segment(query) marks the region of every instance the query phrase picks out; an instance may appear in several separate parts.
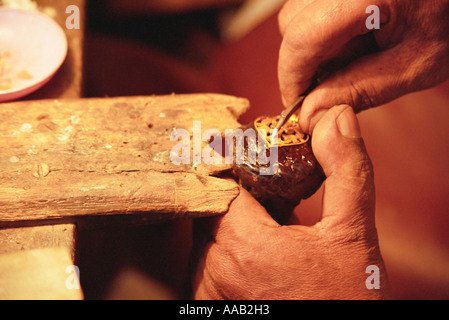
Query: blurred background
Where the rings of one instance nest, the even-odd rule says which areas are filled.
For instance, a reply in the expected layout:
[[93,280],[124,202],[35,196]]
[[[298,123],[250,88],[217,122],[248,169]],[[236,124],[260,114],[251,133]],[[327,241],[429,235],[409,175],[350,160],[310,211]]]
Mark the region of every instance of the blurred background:
[[[273,115],[281,113],[282,107],[277,78],[277,60],[281,39],[277,24],[277,13],[284,0],[96,0],[88,1],[85,46],[85,96],[93,97],[212,92],[233,95],[248,98],[252,107],[239,121],[245,124],[262,114]],[[384,106],[361,113],[359,117],[363,135],[375,169],[377,199],[376,220],[382,252],[387,268],[395,299],[449,299],[449,125],[449,81],[432,89],[408,95]],[[188,257],[191,244],[191,220],[181,220],[159,225],[81,231],[79,236],[81,280],[86,299],[167,298],[182,298],[188,274]],[[319,218],[322,190],[296,208],[294,218],[307,225],[315,223]]]

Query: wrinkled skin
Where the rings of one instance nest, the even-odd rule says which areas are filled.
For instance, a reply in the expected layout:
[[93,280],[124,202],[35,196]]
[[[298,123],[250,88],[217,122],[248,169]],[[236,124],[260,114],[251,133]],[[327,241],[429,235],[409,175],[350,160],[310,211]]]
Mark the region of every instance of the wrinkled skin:
[[[313,226],[289,225],[280,226],[246,190],[241,189],[240,194],[232,203],[227,213],[223,216],[196,220],[194,227],[195,242],[192,256],[197,263],[192,281],[193,298],[200,299],[376,299],[388,297],[389,291],[388,281],[379,248],[374,218],[375,204],[373,169],[361,137],[356,117],[350,106],[338,106],[329,110],[316,125],[312,142],[314,152],[326,175],[322,208],[322,220]],[[366,286],[366,267],[376,265],[380,271],[380,288],[368,290]]]
[[[300,113],[300,125],[305,132],[311,134],[318,120],[325,114],[325,110],[340,104],[347,104],[352,106],[356,112],[381,105],[408,93],[430,88],[449,78],[449,0],[429,0],[421,1],[399,0],[288,0],[279,14],[279,25],[283,39],[279,54],[278,73],[280,88],[285,105],[290,104],[296,97],[307,89],[320,66],[329,65],[340,67],[306,98]],[[380,10],[380,29],[372,31],[367,29],[365,22],[370,15],[365,9],[370,5],[377,5]]]

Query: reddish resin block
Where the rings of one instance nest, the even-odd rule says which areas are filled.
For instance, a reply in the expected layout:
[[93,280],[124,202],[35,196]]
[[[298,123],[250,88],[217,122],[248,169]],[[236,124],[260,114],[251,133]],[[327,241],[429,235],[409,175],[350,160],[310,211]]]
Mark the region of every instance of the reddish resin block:
[[[318,190],[325,178],[323,171],[312,151],[310,136],[303,133],[300,128],[297,119],[293,116],[280,130],[278,134],[277,159],[277,165],[271,174],[261,174],[260,169],[269,165],[248,158],[253,148],[260,148],[260,144],[250,143],[245,139],[244,163],[233,163],[233,173],[237,178],[240,185],[250,192],[253,197],[270,213],[277,222],[285,225],[295,206],[299,204],[302,199],[306,199],[312,195]],[[274,151],[270,135],[277,124],[277,117],[260,117],[253,122],[241,128],[244,132],[248,129],[253,129],[265,141],[268,153]]]

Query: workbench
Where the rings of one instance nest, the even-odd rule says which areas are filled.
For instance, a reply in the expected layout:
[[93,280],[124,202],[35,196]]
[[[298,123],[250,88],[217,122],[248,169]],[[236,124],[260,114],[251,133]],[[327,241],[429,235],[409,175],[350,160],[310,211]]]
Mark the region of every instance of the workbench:
[[212,128],[222,131],[240,126],[236,119],[250,107],[247,100],[226,95],[206,94],[106,98],[83,98],[83,29],[65,29],[66,6],[76,4],[84,11],[84,0],[68,1],[40,0],[39,5],[53,7],[57,13],[56,19],[67,33],[69,48],[67,59],[53,79],[41,89],[19,101],[0,104],[0,181],[0,299],[84,299],[83,290],[78,278],[79,248],[77,235],[82,228],[100,229],[106,226],[118,226],[156,224],[178,219],[203,217],[224,214],[239,191],[236,183],[216,177],[227,169],[226,165],[196,165],[190,164],[174,165],[170,159],[170,150],[177,143],[169,138],[174,128],[184,128],[191,133],[193,121],[201,121],[203,129]]

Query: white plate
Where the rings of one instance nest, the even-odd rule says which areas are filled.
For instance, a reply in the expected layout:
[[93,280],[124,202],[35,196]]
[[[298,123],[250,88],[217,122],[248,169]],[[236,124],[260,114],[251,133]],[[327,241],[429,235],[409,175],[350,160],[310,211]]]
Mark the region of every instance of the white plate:
[[39,89],[52,78],[64,61],[66,57],[68,48],[67,39],[65,33],[62,29],[54,20],[39,12],[18,10],[0,7],[0,64],[3,64],[3,73],[0,65],[0,98],[0,102],[14,100],[25,96]]

